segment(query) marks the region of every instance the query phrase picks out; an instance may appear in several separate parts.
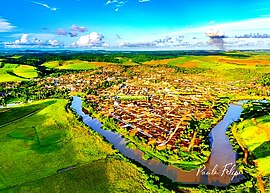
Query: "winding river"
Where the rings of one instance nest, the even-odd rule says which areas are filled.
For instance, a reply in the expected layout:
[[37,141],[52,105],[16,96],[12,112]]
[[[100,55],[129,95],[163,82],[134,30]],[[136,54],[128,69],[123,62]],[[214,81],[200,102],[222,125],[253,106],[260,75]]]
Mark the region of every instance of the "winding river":
[[171,165],[166,165],[155,159],[149,160],[145,160],[142,158],[143,152],[139,150],[133,150],[126,147],[127,141],[122,136],[111,131],[102,129],[102,125],[99,120],[91,118],[90,116],[85,114],[82,110],[82,99],[79,97],[74,97],[71,106],[81,117],[84,123],[103,136],[122,154],[130,159],[134,160],[149,169],[156,174],[165,176],[174,182],[178,182],[186,184],[201,184],[219,186],[226,186],[232,183],[237,183],[245,179],[245,176],[240,173],[235,166],[235,162],[237,154],[233,151],[232,146],[228,138],[225,134],[227,129],[233,122],[238,120],[242,111],[242,107],[241,103],[237,104],[230,104],[227,112],[223,120],[216,125],[209,134],[209,138],[212,149],[210,157],[203,167],[188,172]]

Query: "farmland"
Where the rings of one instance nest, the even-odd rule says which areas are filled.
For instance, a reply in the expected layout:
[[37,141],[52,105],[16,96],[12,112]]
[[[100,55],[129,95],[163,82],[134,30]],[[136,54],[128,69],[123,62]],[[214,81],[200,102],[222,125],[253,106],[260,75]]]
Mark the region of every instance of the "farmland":
[[13,64],[4,63],[4,64],[0,62],[0,75],[1,77],[0,82],[4,82],[19,81],[27,80],[31,78],[34,78],[38,76],[36,69],[34,67],[25,65]]
[[101,66],[103,66],[107,63],[97,62],[91,62],[76,60],[70,60],[68,61],[53,61],[44,63],[43,66],[47,67],[48,68],[63,70],[90,70],[95,69]]
[[270,173],[269,163],[270,159],[270,147],[269,143],[270,139],[270,135],[269,130],[270,128],[269,103],[259,102],[250,102],[244,105],[244,110],[241,116],[242,117],[241,121],[233,125],[232,130],[233,137],[234,141],[233,142],[235,150],[240,154],[240,158],[238,163],[239,167],[250,175],[257,179],[257,185],[261,192],[268,192],[270,189],[269,185]]
[[[268,175],[270,174],[270,167],[268,163],[270,162],[270,155],[269,157],[270,149],[269,143],[270,139],[270,135],[269,131],[270,127],[270,116],[263,116],[256,119],[255,123],[254,120],[248,120],[244,121],[238,125],[238,129],[237,131],[239,134],[241,138],[241,142],[245,145],[249,152],[251,152],[257,159],[258,173],[263,176]],[[254,138],[254,133],[256,134]]]

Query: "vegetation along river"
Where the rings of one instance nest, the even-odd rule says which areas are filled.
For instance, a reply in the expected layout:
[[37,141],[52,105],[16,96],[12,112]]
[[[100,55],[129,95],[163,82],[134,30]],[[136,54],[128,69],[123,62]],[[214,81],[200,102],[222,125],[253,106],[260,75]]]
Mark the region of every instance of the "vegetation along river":
[[111,131],[102,129],[102,125],[100,121],[85,114],[82,110],[82,99],[79,97],[74,97],[71,106],[77,114],[81,116],[84,123],[103,136],[122,154],[128,158],[134,160],[149,169],[156,174],[165,176],[173,181],[188,184],[201,184],[219,186],[226,186],[232,183],[237,183],[246,178],[236,169],[235,162],[237,154],[233,150],[228,138],[225,134],[227,129],[233,122],[238,120],[242,111],[242,106],[240,102],[237,104],[230,104],[227,112],[223,120],[216,125],[212,130],[209,135],[210,144],[212,148],[211,154],[208,161],[200,168],[190,171],[184,171],[174,166],[166,165],[161,162],[154,159],[150,160],[145,160],[142,158],[143,152],[139,150],[133,150],[126,147],[127,142],[122,136]]

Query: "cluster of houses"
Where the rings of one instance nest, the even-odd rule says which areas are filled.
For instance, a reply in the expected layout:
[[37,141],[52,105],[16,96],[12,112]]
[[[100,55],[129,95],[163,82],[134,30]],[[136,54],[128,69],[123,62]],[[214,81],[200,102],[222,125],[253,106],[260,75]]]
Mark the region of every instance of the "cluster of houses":
[[[179,77],[179,74],[174,73],[174,69],[162,67],[152,68],[145,66],[135,66],[129,69],[130,73],[118,66],[109,66],[90,72],[83,72],[75,74],[63,75],[57,78],[47,78],[47,81],[55,84],[57,81],[57,86],[68,88],[72,91],[85,92],[87,93],[86,100],[99,113],[106,117],[114,118],[118,122],[120,127],[126,128],[129,132],[147,140],[150,144],[155,143],[157,149],[161,149],[168,148],[173,149],[180,145],[182,147],[188,147],[191,141],[192,134],[184,134],[192,117],[199,121],[206,118],[212,119],[213,113],[211,103],[218,99],[217,95],[230,92],[244,92],[246,88],[235,87],[233,83],[229,84],[221,81],[214,84],[205,79],[200,79],[194,75],[183,75]],[[120,79],[125,79],[125,83],[115,84],[107,88],[99,88],[98,85],[105,81],[112,81],[116,82]],[[194,142],[195,147],[200,145],[201,139],[198,135]],[[87,92],[89,90],[94,92]]]
[[[145,139],[151,143],[155,143],[159,149],[166,148],[176,148],[176,144],[187,148],[190,142],[191,135],[186,135],[183,139],[184,131],[192,117],[194,117],[199,120],[205,118],[211,118],[213,115],[211,108],[207,103],[209,100],[214,101],[218,99],[213,96],[201,94],[199,92],[196,94],[181,94],[181,92],[177,90],[172,91],[167,88],[162,88],[162,86],[152,87],[146,87],[136,86],[131,84],[122,84],[114,87],[111,91],[110,97],[101,91],[99,96],[93,95],[87,95],[86,100],[98,104],[94,109],[104,116],[113,118],[118,121],[120,126],[137,135]],[[195,141],[195,145],[199,145],[201,139],[198,137]]]
[[[89,72],[83,72],[64,75],[62,75],[58,77],[47,77],[46,79],[46,83],[51,86],[56,86],[56,85],[61,88],[67,88],[71,91],[80,92],[87,92],[87,90],[93,89],[97,89],[97,86],[101,84],[102,82],[107,81],[111,81],[118,80],[120,76],[122,77],[119,72],[122,71],[120,67],[116,65],[112,66],[108,66],[101,69]],[[43,82],[43,79],[39,81]]]

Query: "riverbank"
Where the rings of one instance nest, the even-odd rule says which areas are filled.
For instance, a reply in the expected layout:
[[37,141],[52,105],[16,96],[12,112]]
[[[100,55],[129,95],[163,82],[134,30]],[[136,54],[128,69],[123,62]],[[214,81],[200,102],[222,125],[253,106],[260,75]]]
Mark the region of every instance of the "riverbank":
[[270,178],[270,168],[269,164],[270,160],[270,147],[269,143],[270,139],[270,117],[267,113],[268,108],[263,107],[268,105],[265,103],[251,102],[244,106],[244,111],[241,116],[241,120],[233,125],[228,133],[230,140],[233,145],[235,151],[238,152],[239,157],[237,163],[238,167],[248,176],[250,185],[249,186],[250,189],[259,190],[262,192],[269,192],[270,190],[269,184]]
[[[211,149],[209,141],[208,136],[212,129],[218,122],[222,120],[227,110],[228,102],[226,98],[217,102],[217,109],[212,111],[215,111],[215,116],[210,119],[195,120],[197,119],[192,120],[196,125],[190,125],[190,123],[187,123],[187,127],[182,134],[178,137],[180,141],[186,140],[189,144],[187,148],[179,144],[177,148],[171,149],[171,145],[159,146],[156,145],[156,140],[147,140],[135,134],[137,133],[135,129],[130,131],[124,127],[120,127],[121,121],[116,119],[103,116],[102,113],[97,112],[93,109],[91,105],[84,101],[83,106],[84,110],[92,117],[96,118],[103,123],[103,128],[111,131],[116,132],[122,136],[129,142],[128,144],[129,148],[138,149],[145,153],[143,157],[145,160],[149,160],[155,158],[167,165],[173,165],[187,171],[191,171],[201,166],[208,160],[210,155]],[[194,147],[195,138],[199,139],[201,142]],[[185,136],[193,136],[189,143],[186,138],[185,140]]]
[[[113,144],[115,148],[119,150],[122,154],[131,159],[132,159],[145,166],[156,174],[158,174],[166,176],[175,182],[185,183],[192,184],[206,184],[210,185],[221,186],[228,185],[230,182],[230,177],[228,176],[220,177],[216,176],[215,181],[211,175],[211,180],[209,181],[210,176],[208,176],[202,173],[198,172],[198,170],[193,170],[189,172],[184,171],[171,165],[171,166],[166,165],[156,160],[152,159],[148,160],[144,160],[143,157],[144,153],[139,150],[133,150],[125,146],[128,142],[122,138],[122,136],[111,131],[102,129],[102,125],[97,119],[93,119],[84,113],[89,113],[86,109],[82,110],[82,99],[78,97],[73,97],[72,108],[74,108],[78,114],[82,117],[83,122],[97,132],[104,136],[109,142]],[[224,126],[222,133],[219,135],[225,137],[225,133],[226,129],[232,122],[235,118],[237,120],[241,113],[237,113],[240,114],[233,119],[231,114],[225,116],[225,125],[222,123],[220,124]],[[240,175],[233,179],[232,183],[238,183],[244,178]],[[239,107],[231,105],[229,112],[236,112],[233,108],[239,109]],[[217,156],[214,158],[210,157],[210,161],[212,159],[216,161]],[[207,169],[212,170],[211,166],[207,165]],[[213,137],[213,140],[215,143],[216,137]],[[232,156],[230,160],[234,158],[236,156]],[[219,132],[217,128],[215,132]],[[225,139],[224,143],[228,143]],[[228,151],[231,149],[226,149],[224,150]],[[224,149],[221,145],[220,147]],[[212,135],[216,136],[216,134]]]

